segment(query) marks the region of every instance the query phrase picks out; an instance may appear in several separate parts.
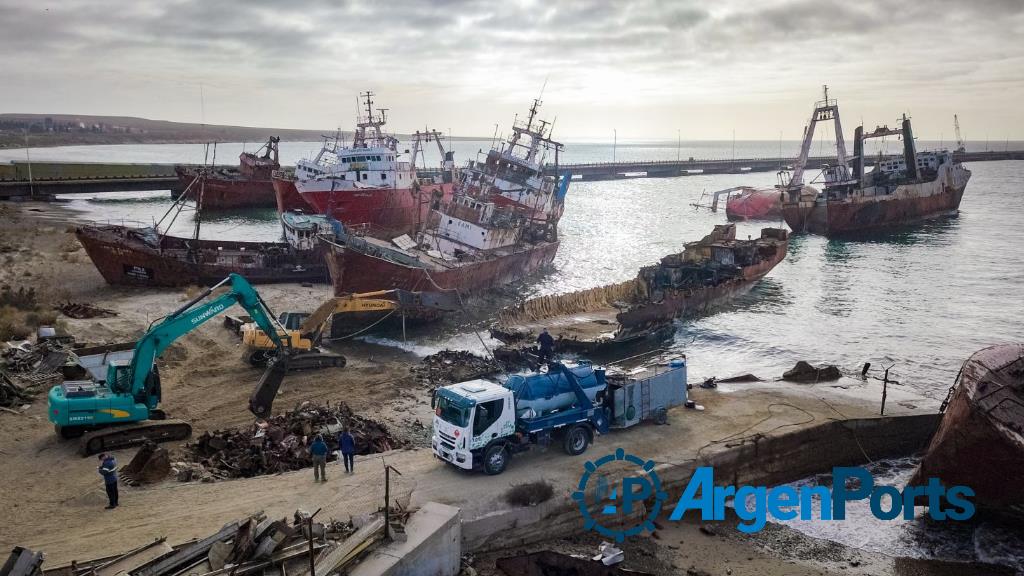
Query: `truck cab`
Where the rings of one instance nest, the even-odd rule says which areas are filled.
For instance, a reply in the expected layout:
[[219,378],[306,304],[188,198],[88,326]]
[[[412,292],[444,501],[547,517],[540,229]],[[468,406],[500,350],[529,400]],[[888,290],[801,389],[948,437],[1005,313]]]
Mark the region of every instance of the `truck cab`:
[[505,442],[516,434],[515,400],[512,391],[499,384],[477,379],[438,389],[434,399],[435,415],[433,421],[432,447],[435,455],[459,468],[470,470],[481,465],[481,460],[490,445]]

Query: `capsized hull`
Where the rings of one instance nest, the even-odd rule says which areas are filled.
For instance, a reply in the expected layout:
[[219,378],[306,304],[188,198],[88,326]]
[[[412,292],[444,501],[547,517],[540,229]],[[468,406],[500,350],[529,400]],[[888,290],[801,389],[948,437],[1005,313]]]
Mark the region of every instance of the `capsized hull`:
[[937,477],[948,487],[963,485],[975,490],[974,502],[979,508],[996,514],[1024,519],[1024,344],[1005,344],[986,348],[976,353],[964,364],[958,383],[952,391],[941,421],[909,485],[926,485],[929,477]]
[[727,220],[738,221],[756,219],[773,219],[777,220],[782,217],[781,206],[781,194],[779,190],[773,189],[758,189],[735,196],[730,197],[726,203],[726,210]]
[[178,187],[172,194],[183,192],[191,183],[193,188],[189,191],[189,199],[196,200],[202,192],[202,209],[207,210],[223,210],[253,208],[273,208],[276,203],[272,179],[250,179],[240,174],[225,175],[221,172],[205,176],[205,182],[198,181],[192,184],[196,177],[195,170],[180,166],[175,168],[179,179]]
[[302,198],[296,187],[294,178],[275,176],[272,181],[274,192],[276,205],[278,213],[282,214],[289,211],[304,211],[308,212],[313,211],[312,206]]
[[513,282],[534,274],[552,262],[558,249],[559,242],[546,242],[525,248],[511,254],[449,267],[411,266],[401,264],[324,240],[325,256],[335,295],[391,289],[402,289],[410,291],[439,291],[458,290],[460,294],[482,291]]
[[[148,237],[138,229],[117,226],[81,226],[76,231],[76,236],[100,273],[109,284],[118,285],[173,287],[191,285],[208,285],[218,282],[231,273],[238,273],[253,283],[298,282],[326,282],[327,270],[319,248],[306,251],[292,250],[287,243],[267,242],[236,242],[205,240],[196,241],[175,237],[164,237],[161,250],[157,248],[151,233]],[[186,245],[195,247],[198,263],[191,259]]]
[[306,184],[299,184],[297,188],[301,196],[317,213],[329,215],[348,226],[366,225],[378,237],[390,237],[412,233],[425,221],[436,200],[450,200],[453,187],[451,183],[422,185],[418,192],[410,188],[365,188],[333,191],[320,189]]
[[829,236],[843,235],[913,224],[932,219],[957,215],[966,184],[959,186],[951,186],[937,181],[899,186],[893,194],[877,196],[856,196],[842,200],[802,199],[797,202],[787,202],[782,205],[783,216],[794,233],[806,232]]

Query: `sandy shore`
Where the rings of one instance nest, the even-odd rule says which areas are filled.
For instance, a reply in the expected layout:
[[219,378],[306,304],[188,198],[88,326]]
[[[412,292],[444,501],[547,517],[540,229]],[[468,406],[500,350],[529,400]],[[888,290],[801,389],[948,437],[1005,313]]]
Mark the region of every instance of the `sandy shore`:
[[[259,509],[282,517],[299,508],[325,507],[326,515],[338,518],[374,509],[381,480],[380,457],[364,457],[356,475],[316,486],[305,471],[233,481],[181,484],[171,480],[146,488],[124,488],[123,507],[110,513],[102,510],[104,499],[94,460],[77,456],[74,445],[58,440],[45,416],[45,398],[40,397],[23,414],[0,413],[0,482],[6,488],[0,498],[5,520],[0,526],[0,549],[23,545],[46,550],[48,566],[124,550],[161,535],[175,542],[209,534],[228,521]],[[338,348],[350,360],[345,368],[294,374],[286,379],[277,409],[307,400],[345,401],[358,412],[382,421],[417,447],[384,455],[403,472],[400,487],[413,507],[431,500],[462,506],[464,517],[480,517],[506,505],[500,497],[510,484],[542,478],[552,482],[559,497],[568,497],[585,457],[570,458],[556,450],[517,457],[503,477],[461,474],[434,460],[427,446],[431,415],[428,390],[409,375],[418,358],[400,350],[349,341]],[[134,339],[157,316],[185,300],[182,290],[129,289],[108,287],[76,244],[68,224],[73,214],[57,205],[0,205],[1,244],[13,247],[0,274],[0,283],[34,286],[49,301],[73,300],[116,310],[116,317],[81,320],[62,318],[61,323],[80,341],[107,343]],[[614,441],[667,461],[691,459],[703,447],[739,431],[768,433],[786,426],[798,427],[835,418],[874,416],[880,391],[873,382],[843,381],[833,385],[805,386],[774,382],[722,386],[716,390],[693,390],[694,399],[708,408],[705,412],[673,411],[672,426],[644,427],[620,433]],[[725,521],[709,535],[693,521],[663,526],[655,536],[627,541],[627,565],[659,574],[894,574],[893,559],[811,539],[776,525],[754,537],[742,536]],[[159,361],[167,413],[192,422],[195,433],[252,423],[245,403],[261,372],[244,364],[238,339],[214,321],[181,339]],[[330,294],[328,286],[275,285],[258,288],[274,310],[311,310]],[[600,540],[589,535],[551,534],[549,548],[591,554]],[[903,390],[890,391],[888,413],[917,413],[928,403]],[[475,567],[483,574],[494,573],[493,560],[517,551],[496,550],[478,554]],[[116,455],[124,464],[132,455],[131,450]],[[771,408],[782,403],[794,409]]]

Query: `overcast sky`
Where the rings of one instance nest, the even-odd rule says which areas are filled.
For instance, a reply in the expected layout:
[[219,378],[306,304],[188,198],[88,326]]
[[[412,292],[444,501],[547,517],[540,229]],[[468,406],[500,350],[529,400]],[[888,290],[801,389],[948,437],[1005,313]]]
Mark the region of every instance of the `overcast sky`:
[[561,2],[556,0],[333,0],[0,0],[0,112],[20,112],[125,115],[180,121],[314,129],[352,126],[357,92],[372,88],[380,106],[390,108],[391,130],[406,131],[426,125],[460,135],[490,135],[496,122],[506,129],[514,113],[523,112],[545,83],[543,115],[557,120],[556,137],[610,139],[657,138],[716,139],[757,139],[798,138],[824,83],[839,100],[849,135],[858,122],[893,125],[899,113],[910,112],[919,138],[953,138],[953,113],[958,113],[968,140],[1024,138],[1024,0],[766,0]]

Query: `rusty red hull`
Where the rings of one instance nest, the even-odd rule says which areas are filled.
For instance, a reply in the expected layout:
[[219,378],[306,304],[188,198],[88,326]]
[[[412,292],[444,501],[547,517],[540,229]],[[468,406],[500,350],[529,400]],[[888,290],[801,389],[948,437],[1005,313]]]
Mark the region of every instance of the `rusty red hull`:
[[391,188],[372,188],[340,191],[318,190],[300,192],[301,198],[310,205],[316,213],[329,215],[348,226],[366,225],[384,238],[413,233],[426,219],[436,200],[440,202],[450,201],[454,186],[448,183],[423,185],[418,192],[411,189]]
[[749,291],[762,278],[784,259],[788,250],[788,242],[782,241],[775,244],[775,252],[771,257],[753,265],[744,268],[741,276],[721,283],[717,285],[695,290],[667,290],[662,301],[655,303],[648,303],[617,315],[616,319],[622,327],[628,331],[651,326],[655,326],[674,319],[701,315]]
[[285,176],[274,176],[272,182],[277,210],[279,214],[289,211],[295,211],[314,212],[313,207],[303,199],[296,188],[294,178]]
[[727,219],[731,221],[758,219],[780,219],[782,215],[781,193],[775,189],[768,189],[764,190],[754,190],[729,198],[726,203],[726,211]]
[[[197,243],[189,238],[165,237],[159,249],[143,239],[138,229],[116,226],[84,226],[76,229],[76,236],[100,273],[110,285],[165,286],[210,285],[224,279],[230,273],[239,273],[254,283],[297,282],[324,282],[328,279],[326,266],[320,250],[295,251],[287,243],[265,242],[240,242],[201,240]],[[186,243],[197,248],[198,262],[191,261]]]
[[448,268],[434,268],[407,266],[347,248],[341,245],[325,241],[325,256],[335,295],[389,289],[400,289],[415,291],[457,290],[462,294],[486,290],[525,278],[535,273],[552,262],[558,249],[559,242],[549,242],[530,247],[508,255]]
[[984,349],[971,356],[964,365],[959,382],[953,390],[940,423],[909,485],[925,485],[930,477],[937,477],[947,487],[965,485],[976,491],[974,500],[979,509],[1016,518],[1024,518],[1024,344],[1005,344]]
[[[205,176],[205,184],[195,183],[189,193],[189,199],[196,199],[202,191],[202,209],[207,210],[222,210],[256,208],[272,208],[276,203],[272,179],[251,179],[234,172],[227,174],[221,172]],[[175,170],[179,178],[178,193],[185,190],[196,178],[195,170],[179,165]]]
[[830,236],[834,236],[873,231],[890,227],[913,224],[932,219],[956,215],[965,189],[943,185],[941,192],[935,194],[884,197],[855,197],[847,200],[786,202],[782,205],[783,216],[793,232],[806,232]]

